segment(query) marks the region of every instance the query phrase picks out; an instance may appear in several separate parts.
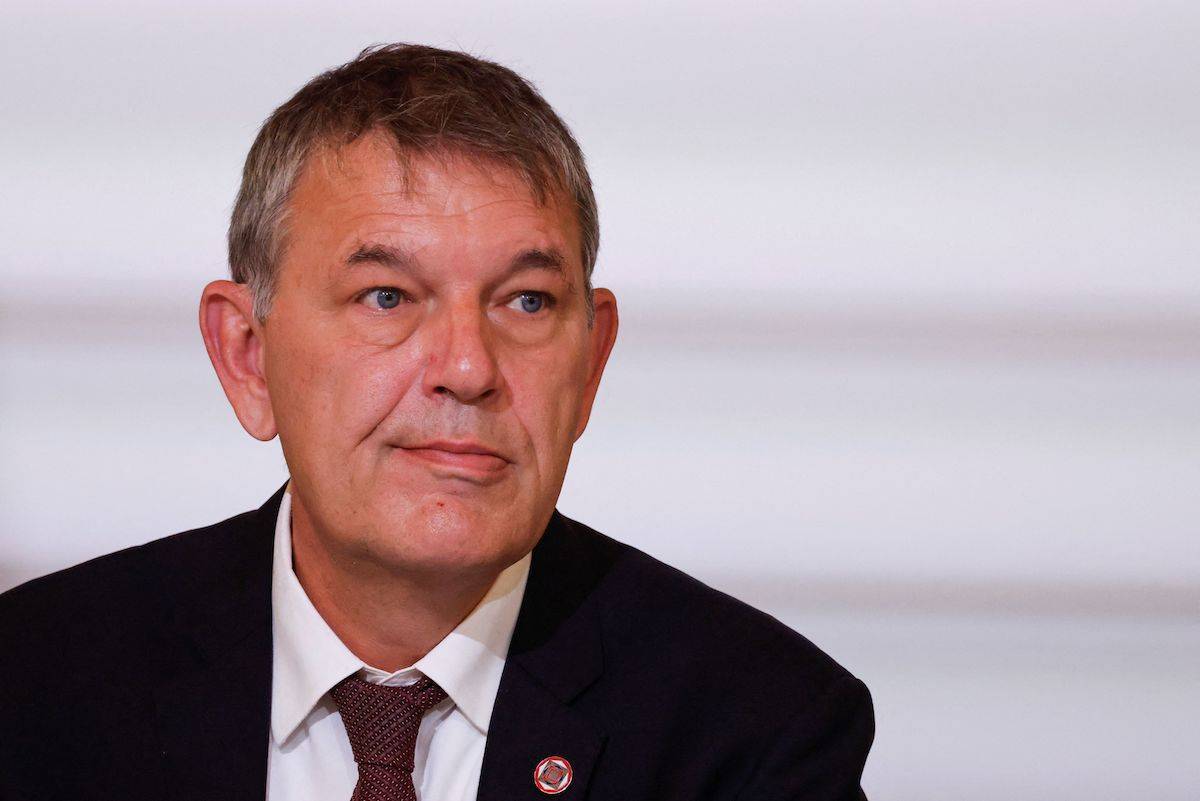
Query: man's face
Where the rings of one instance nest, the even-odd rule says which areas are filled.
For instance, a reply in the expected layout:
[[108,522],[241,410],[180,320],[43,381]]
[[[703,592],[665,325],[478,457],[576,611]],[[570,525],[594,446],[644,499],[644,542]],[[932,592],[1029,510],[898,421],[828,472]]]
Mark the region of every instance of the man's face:
[[540,205],[515,172],[456,156],[417,158],[403,168],[382,136],[369,135],[336,152],[313,155],[295,185],[274,301],[263,328],[263,366],[271,408],[295,488],[294,503],[320,545],[337,558],[363,560],[390,570],[430,573],[493,572],[517,560],[536,543],[557,501],[574,441],[583,432],[615,328],[615,305],[590,329],[587,322],[578,226],[569,203],[557,198]]

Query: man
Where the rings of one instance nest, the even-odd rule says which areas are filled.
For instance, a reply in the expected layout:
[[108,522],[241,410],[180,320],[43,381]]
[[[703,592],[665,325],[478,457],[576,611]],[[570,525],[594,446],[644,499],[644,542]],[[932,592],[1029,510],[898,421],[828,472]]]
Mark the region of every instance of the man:
[[21,586],[0,598],[0,798],[357,799],[456,801],[471,799],[860,799],[859,779],[874,730],[870,697],[862,683],[800,636],[776,621],[578,523],[555,510],[573,444],[583,432],[618,328],[613,293],[590,285],[599,240],[596,205],[581,153],[564,124],[530,85],[503,67],[454,52],[396,44],[374,49],[312,81],[269,117],[250,151],[229,232],[233,281],[213,281],[201,296],[200,325],[212,363],[240,423],[258,440],[279,436],[291,478],[259,510],[101,558]]

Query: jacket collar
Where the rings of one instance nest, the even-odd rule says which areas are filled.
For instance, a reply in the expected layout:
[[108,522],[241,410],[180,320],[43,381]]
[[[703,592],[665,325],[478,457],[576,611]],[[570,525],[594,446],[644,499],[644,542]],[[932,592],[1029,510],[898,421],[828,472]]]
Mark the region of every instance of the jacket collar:
[[168,797],[175,799],[262,799],[265,793],[271,678],[271,643],[270,581],[274,522],[284,490],[280,488],[261,508],[230,520],[211,547],[197,554],[196,569],[205,577],[178,602],[169,634],[186,634],[194,650],[191,668],[166,678],[154,690],[162,755],[166,763]]
[[602,618],[596,590],[612,564],[612,557],[597,547],[597,537],[555,510],[540,542],[534,550],[529,580],[493,713],[492,724],[484,754],[478,801],[508,801],[545,798],[534,782],[535,769],[546,757],[559,756],[571,764],[572,782],[562,793],[564,801],[586,797],[588,784],[606,739],[600,723],[572,706],[572,702],[598,680],[603,671]]
[[[262,799],[266,788],[272,668],[271,572],[274,529],[286,483],[258,509],[228,521],[230,536],[220,540],[221,552],[208,555],[217,565],[189,602],[180,603],[174,631],[189,633],[196,652],[193,668],[167,678],[155,688],[162,753],[166,761],[171,799]],[[480,782],[478,801],[509,801],[545,798],[532,781],[535,768],[543,758],[556,755],[569,761],[574,776],[562,799],[583,798],[606,736],[594,720],[573,707],[572,702],[601,676],[603,665],[601,613],[595,591],[613,563],[612,550],[597,547],[599,537],[555,510],[533,554],[526,588],[493,709]]]

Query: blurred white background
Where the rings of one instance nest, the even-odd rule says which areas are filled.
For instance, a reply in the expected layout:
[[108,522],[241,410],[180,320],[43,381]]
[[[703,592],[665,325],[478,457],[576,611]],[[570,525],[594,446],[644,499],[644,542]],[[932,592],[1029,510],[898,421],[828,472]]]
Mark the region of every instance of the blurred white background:
[[1195,799],[1200,791],[1200,368],[1200,6],[1191,2],[824,2],[748,5],[694,3],[311,3],[7,3],[0,12],[0,175],[0,590],[74,562],[257,507],[287,477],[277,443],[257,444],[240,430],[205,357],[194,317],[201,286],[226,272],[223,236],[245,152],[264,117],[310,77],[371,43],[404,40],[463,49],[507,64],[533,80],[574,129],[589,157],[601,209],[602,243],[596,281],[616,291],[623,325],[589,431],[577,447],[559,509],[768,610],[812,638],[873,688],[879,731],[864,783],[873,799]]

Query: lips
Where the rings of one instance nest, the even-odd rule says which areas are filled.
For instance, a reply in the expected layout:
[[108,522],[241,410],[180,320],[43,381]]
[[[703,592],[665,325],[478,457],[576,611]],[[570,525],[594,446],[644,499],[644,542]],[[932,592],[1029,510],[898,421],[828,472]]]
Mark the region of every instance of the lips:
[[503,459],[499,452],[480,443],[472,441],[432,441],[430,442],[408,445],[403,447],[415,450],[435,450],[459,454],[478,454],[495,456]]
[[447,469],[456,472],[479,474],[489,474],[498,472],[508,465],[509,461],[496,451],[480,443],[469,441],[435,441],[400,447],[404,452],[433,466]]

